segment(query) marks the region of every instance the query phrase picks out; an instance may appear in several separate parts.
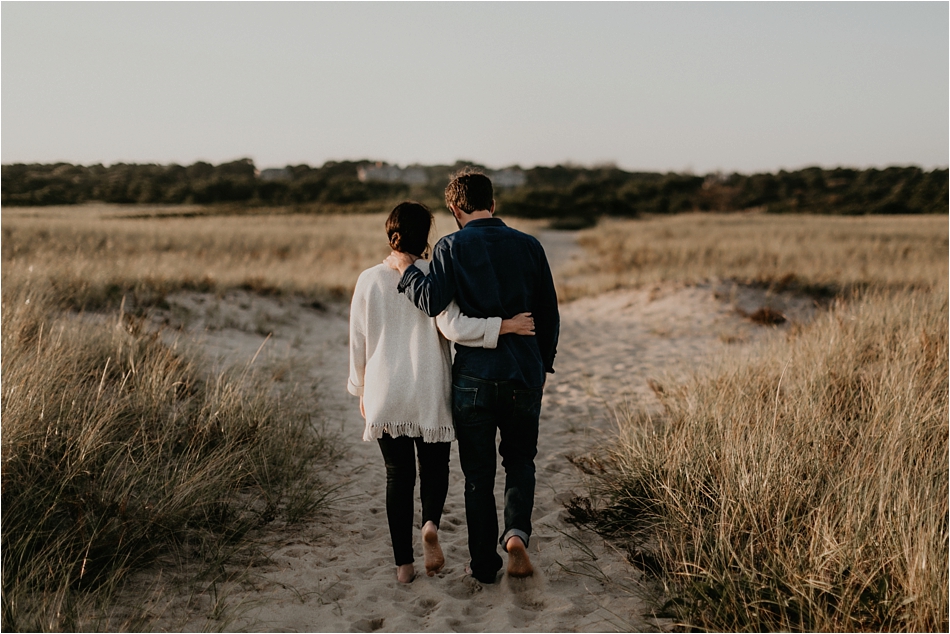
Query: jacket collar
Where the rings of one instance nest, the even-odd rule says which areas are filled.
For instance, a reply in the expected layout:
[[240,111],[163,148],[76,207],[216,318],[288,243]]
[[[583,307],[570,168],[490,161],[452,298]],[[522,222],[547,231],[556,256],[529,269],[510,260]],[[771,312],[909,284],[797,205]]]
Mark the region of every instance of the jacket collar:
[[475,219],[468,222],[463,228],[464,229],[471,227],[475,227],[506,226],[502,220],[498,218],[493,217],[491,218]]

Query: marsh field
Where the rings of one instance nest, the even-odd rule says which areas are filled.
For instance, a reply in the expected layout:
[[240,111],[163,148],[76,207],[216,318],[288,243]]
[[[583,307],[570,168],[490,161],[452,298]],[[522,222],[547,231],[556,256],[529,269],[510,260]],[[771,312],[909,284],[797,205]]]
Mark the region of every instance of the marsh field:
[[[448,563],[443,574],[396,587],[383,508],[384,472],[377,448],[360,440],[360,414],[345,390],[348,301],[359,272],[385,258],[384,214],[320,215],[201,206],[89,206],[6,209],[2,210],[2,628],[6,631],[148,630],[415,631],[636,631],[651,630],[798,631],[946,631],[948,624],[948,225],[947,216],[836,216],[699,213],[603,221],[584,231],[553,232],[544,220],[505,219],[542,240],[551,261],[561,304],[562,329],[555,373],[545,385],[532,556],[539,570],[533,579],[481,586],[463,574],[467,558],[461,476],[455,457],[442,537]],[[443,213],[436,220],[442,234],[455,228]]]

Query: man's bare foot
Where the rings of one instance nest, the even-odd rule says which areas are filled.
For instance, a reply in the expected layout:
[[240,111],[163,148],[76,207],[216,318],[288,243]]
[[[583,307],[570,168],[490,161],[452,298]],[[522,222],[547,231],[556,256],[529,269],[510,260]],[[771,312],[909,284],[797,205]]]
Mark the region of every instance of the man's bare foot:
[[414,565],[410,563],[398,566],[397,569],[397,580],[401,583],[407,584],[413,581],[415,574]]
[[432,521],[428,521],[422,528],[422,534],[424,554],[425,569],[428,576],[433,576],[442,569],[445,563],[444,555],[438,540],[438,530]]
[[508,555],[507,574],[512,577],[521,578],[533,575],[534,570],[529,558],[523,541],[516,535],[510,537],[506,544],[506,548]]

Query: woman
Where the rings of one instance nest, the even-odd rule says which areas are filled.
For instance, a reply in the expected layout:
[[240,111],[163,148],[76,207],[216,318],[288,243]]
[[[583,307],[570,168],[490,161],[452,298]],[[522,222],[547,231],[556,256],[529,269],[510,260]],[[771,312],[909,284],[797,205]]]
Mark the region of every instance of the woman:
[[[397,291],[400,274],[382,263],[363,272],[357,282],[350,310],[350,373],[347,390],[360,398],[360,410],[365,420],[363,441],[377,440],[387,469],[386,506],[399,582],[410,583],[414,577],[412,535],[416,453],[418,453],[424,558],[427,575],[432,576],[444,566],[444,558],[438,539],[438,530],[448,486],[450,443],[455,437],[451,414],[451,351],[447,338],[464,346],[494,348],[501,334],[533,335],[533,320],[527,312],[505,321],[500,317],[479,319],[463,316],[455,302],[433,320]],[[420,203],[404,202],[394,208],[385,224],[391,249],[418,257],[416,265],[426,274],[429,263],[423,259],[433,221],[432,213]]]

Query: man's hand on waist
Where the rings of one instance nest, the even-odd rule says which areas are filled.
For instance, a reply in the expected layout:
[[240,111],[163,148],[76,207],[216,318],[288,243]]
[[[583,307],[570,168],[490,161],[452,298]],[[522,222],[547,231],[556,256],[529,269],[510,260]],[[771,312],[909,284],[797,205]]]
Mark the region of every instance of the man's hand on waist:
[[500,328],[499,335],[510,334],[515,334],[525,336],[535,336],[535,331],[534,320],[530,312],[523,312],[510,319],[503,319]]

